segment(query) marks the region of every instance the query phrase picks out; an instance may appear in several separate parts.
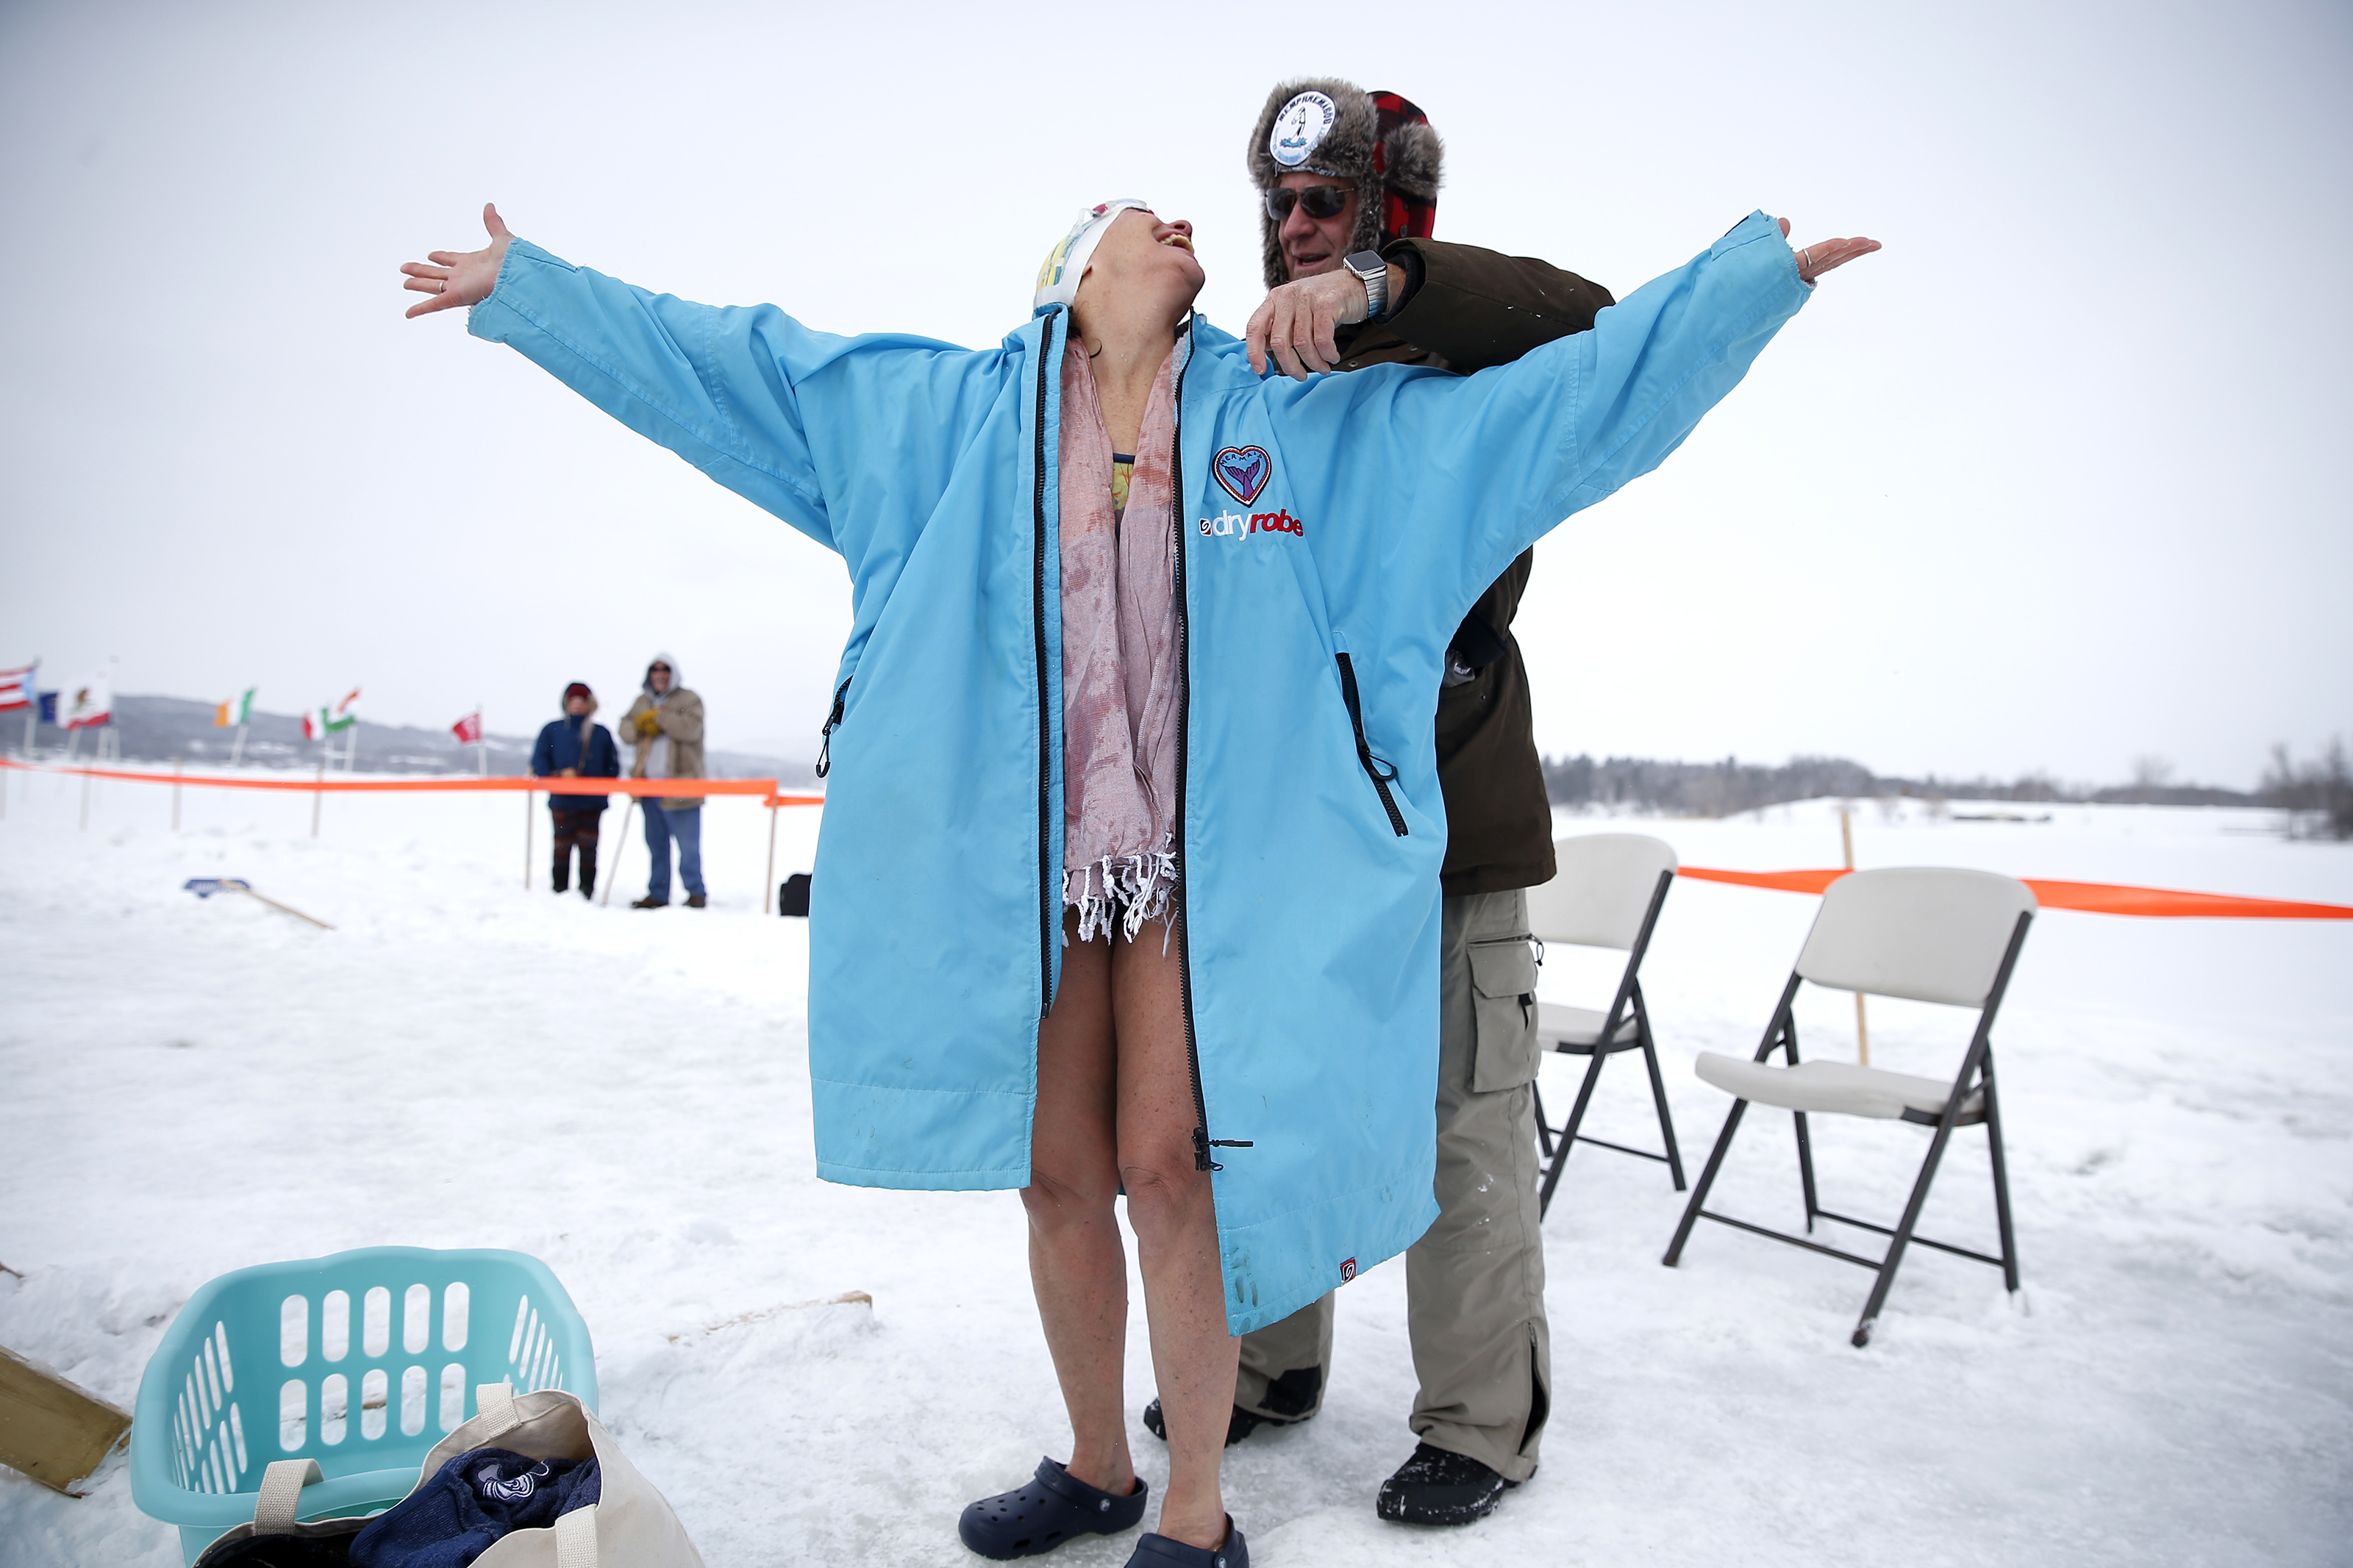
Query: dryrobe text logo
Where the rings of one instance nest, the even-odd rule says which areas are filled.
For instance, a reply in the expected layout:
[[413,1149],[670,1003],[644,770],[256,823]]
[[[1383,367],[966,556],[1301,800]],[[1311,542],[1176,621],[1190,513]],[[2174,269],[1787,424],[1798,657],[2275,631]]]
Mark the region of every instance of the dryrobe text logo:
[[1294,518],[1283,510],[1250,514],[1228,511],[1197,520],[1199,531],[1204,537],[1245,537],[1261,533],[1287,534],[1304,538],[1304,520]]

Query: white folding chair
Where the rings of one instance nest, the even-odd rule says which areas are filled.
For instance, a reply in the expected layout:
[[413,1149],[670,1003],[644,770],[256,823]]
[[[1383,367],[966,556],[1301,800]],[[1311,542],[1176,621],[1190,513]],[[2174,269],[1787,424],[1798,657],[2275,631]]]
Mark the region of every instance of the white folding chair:
[[[1999,1267],[2010,1291],[2018,1290],[2019,1276],[1990,1045],[1990,1030],[2037,905],[2032,893],[2019,880],[1985,872],[1947,868],[1898,868],[1854,872],[1831,883],[1757,1053],[1750,1061],[1703,1052],[1695,1063],[1699,1078],[1736,1096],[1734,1104],[1662,1262],[1675,1267],[1697,1218],[1703,1217],[1873,1268],[1877,1277],[1852,1342],[1865,1346],[1907,1247],[1914,1243]],[[1950,1082],[1844,1063],[1800,1061],[1792,1005],[1802,982],[1829,988],[1978,1009],[1975,1029],[1958,1072]],[[1873,1259],[1708,1210],[1703,1205],[1750,1101],[1793,1111],[1807,1232],[1824,1218],[1890,1237],[1883,1258]],[[1892,1228],[1826,1209],[1818,1199],[1807,1116],[1825,1113],[1913,1121],[1936,1129],[1901,1220]],[[2000,1252],[1999,1258],[1914,1234],[1924,1202],[1955,1127],[1980,1124],[1987,1128]],[[1767,1065],[1776,1049],[1785,1053],[1787,1067]]]
[[[1540,1195],[1540,1216],[1547,1211],[1572,1145],[1580,1142],[1668,1163],[1676,1191],[1686,1185],[1638,971],[1678,864],[1673,847],[1655,838],[1630,833],[1571,837],[1556,841],[1556,876],[1526,894],[1529,929],[1540,943],[1587,946],[1627,952],[1628,960],[1608,1012],[1540,1002],[1536,1019],[1541,1049],[1590,1058],[1572,1110],[1561,1128],[1548,1125],[1539,1089],[1535,1105],[1541,1152],[1546,1163]],[[1606,1058],[1635,1048],[1644,1056],[1665,1151],[1662,1154],[1594,1139],[1579,1131]]]

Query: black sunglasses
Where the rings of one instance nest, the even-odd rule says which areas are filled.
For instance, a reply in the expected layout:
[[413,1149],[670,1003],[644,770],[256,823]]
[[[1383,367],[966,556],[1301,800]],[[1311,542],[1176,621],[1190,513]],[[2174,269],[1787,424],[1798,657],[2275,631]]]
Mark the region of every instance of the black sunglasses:
[[1352,190],[1345,187],[1331,185],[1315,185],[1301,189],[1280,188],[1268,192],[1265,198],[1266,211],[1271,218],[1279,224],[1286,219],[1295,205],[1303,208],[1308,217],[1321,220],[1338,216],[1345,207]]

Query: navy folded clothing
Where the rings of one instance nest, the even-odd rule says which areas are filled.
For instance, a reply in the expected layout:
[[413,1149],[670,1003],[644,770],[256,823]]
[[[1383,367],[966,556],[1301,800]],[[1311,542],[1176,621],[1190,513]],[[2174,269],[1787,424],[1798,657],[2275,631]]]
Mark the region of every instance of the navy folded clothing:
[[346,1563],[350,1537],[306,1538],[285,1535],[253,1536],[208,1552],[203,1558],[204,1568],[339,1568]]
[[551,1527],[560,1515],[597,1501],[601,1489],[599,1468],[594,1458],[580,1460],[532,1458],[497,1447],[482,1447],[455,1457],[398,1504],[368,1524],[352,1542],[349,1561],[360,1568],[465,1568],[498,1540],[514,1530]]

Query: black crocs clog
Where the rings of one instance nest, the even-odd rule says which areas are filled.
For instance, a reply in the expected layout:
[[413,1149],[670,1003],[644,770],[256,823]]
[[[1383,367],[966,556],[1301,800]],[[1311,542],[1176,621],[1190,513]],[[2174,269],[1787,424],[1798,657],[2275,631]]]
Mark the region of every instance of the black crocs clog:
[[1060,1463],[1043,1458],[1031,1481],[1017,1489],[969,1503],[959,1521],[959,1537],[973,1552],[995,1560],[1009,1560],[1044,1553],[1073,1538],[1091,1533],[1115,1534],[1139,1524],[1146,1505],[1149,1486],[1139,1477],[1133,1493],[1123,1498],[1099,1489],[1071,1477]]
[[1250,1568],[1246,1539],[1229,1516],[1227,1520],[1227,1539],[1221,1546],[1212,1549],[1198,1548],[1154,1532],[1141,1537],[1125,1568]]

